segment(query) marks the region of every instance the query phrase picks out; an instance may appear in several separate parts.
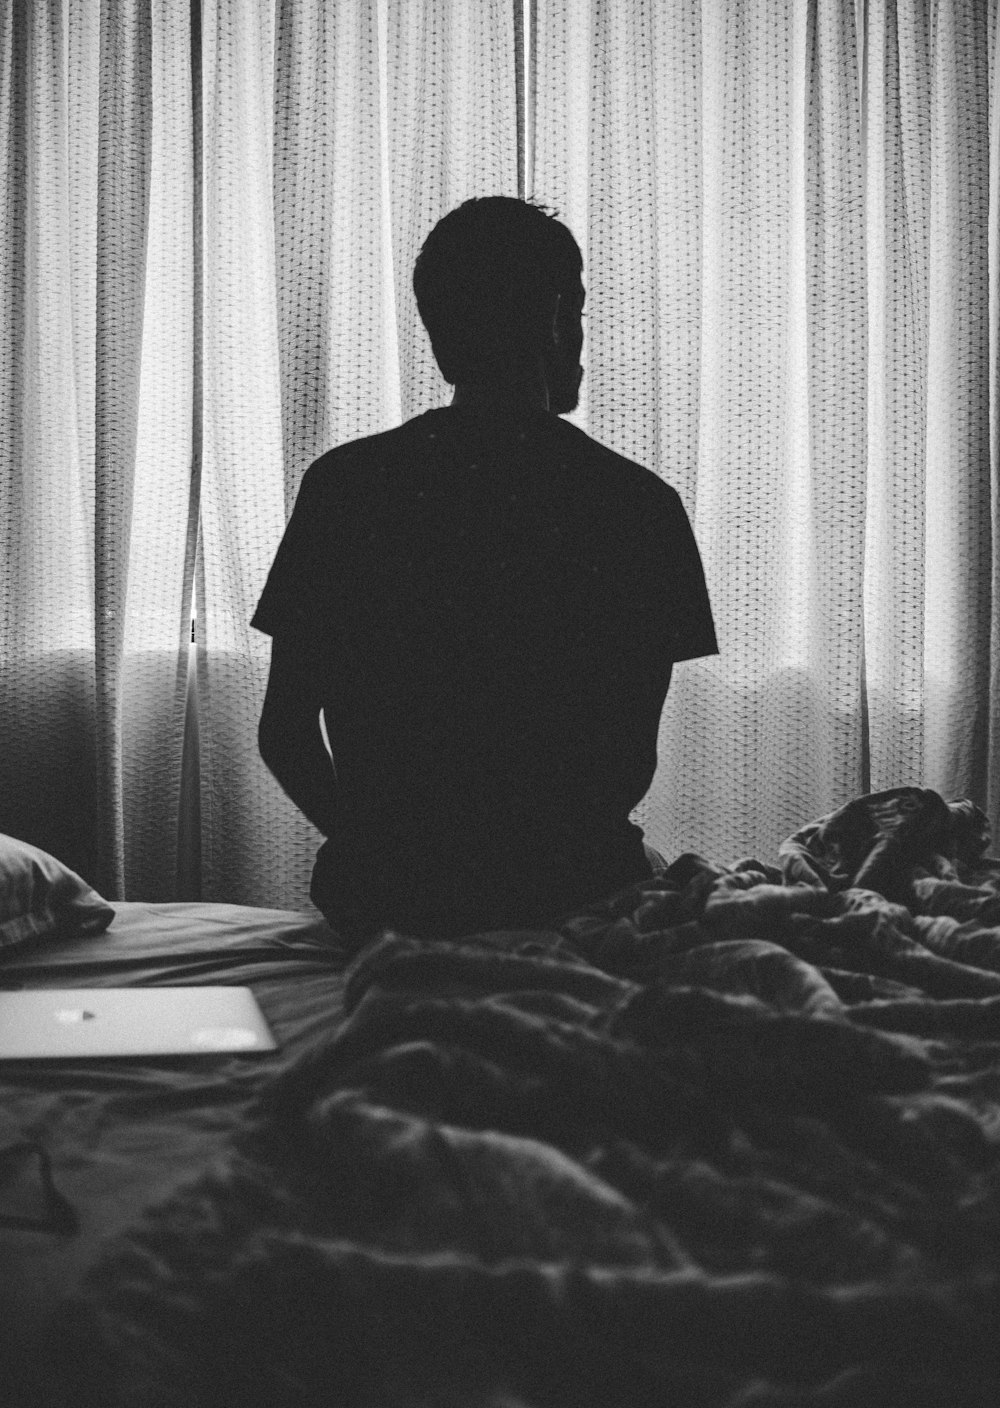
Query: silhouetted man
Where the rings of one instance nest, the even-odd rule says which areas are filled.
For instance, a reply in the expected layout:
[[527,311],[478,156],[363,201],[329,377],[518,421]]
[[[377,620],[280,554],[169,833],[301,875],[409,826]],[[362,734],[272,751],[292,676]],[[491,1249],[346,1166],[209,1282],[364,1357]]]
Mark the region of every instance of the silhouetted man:
[[[417,305],[454,400],[388,431],[333,448],[308,469],[252,624],[273,637],[270,676],[258,734],[262,758],[288,795],[326,837],[313,873],[312,898],[346,942],[355,946],[384,926],[431,938],[506,927],[539,927],[650,874],[641,830],[628,820],[656,772],[658,725],[674,663],[718,650],[698,551],[680,498],[656,474],[612,452],[559,416],[576,409],[582,373],[582,257],[569,229],[536,205],[501,196],[467,201],[436,224],[416,261],[413,282]],[[321,738],[322,709],[334,765]]]

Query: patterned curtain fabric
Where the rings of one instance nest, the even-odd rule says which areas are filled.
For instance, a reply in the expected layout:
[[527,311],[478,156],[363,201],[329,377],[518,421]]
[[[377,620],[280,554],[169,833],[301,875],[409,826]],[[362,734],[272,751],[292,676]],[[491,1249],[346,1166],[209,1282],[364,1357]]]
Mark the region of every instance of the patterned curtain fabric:
[[0,714],[0,829],[34,842],[85,874],[106,896],[165,899],[174,895],[190,608],[192,403],[191,111],[188,6],[146,0],[15,0],[0,7],[0,297]]
[[[409,285],[417,250],[439,216],[473,194],[525,194],[559,210],[583,250],[589,314],[578,425],[676,485],[696,528],[715,609],[721,656],[677,666],[663,719],[658,777],[636,816],[661,851],[772,857],[781,838],[861,792],[914,782],[979,802],[1000,829],[1000,480],[998,0],[689,0],[611,5],[591,0],[116,0],[15,0],[0,9],[0,290],[0,598],[0,827],[53,851],[111,898],[191,897],[304,907],[318,837],[285,799],[256,754],[270,644],[247,625],[305,467],[328,446],[381,430],[448,400]],[[192,590],[197,598],[197,649],[189,647]]]
[[565,212],[584,249],[589,313],[581,422],[599,439],[662,474],[680,491],[696,529],[715,609],[721,656],[678,666],[663,716],[659,774],[637,817],[668,856],[689,848],[713,857],[772,856],[781,838],[860,792],[920,781],[949,797],[972,796],[1000,824],[997,536],[997,1],[835,0],[604,6],[539,0],[533,186]]
[[246,903],[307,905],[310,873],[321,838],[283,795],[257,755],[257,731],[271,644],[248,625],[306,466],[329,446],[385,429],[449,398],[417,311],[410,283],[414,261],[427,232],[444,212],[475,194],[518,194],[514,6],[507,0],[438,0],[434,3],[327,3],[323,0],[204,0],[205,393],[198,685],[201,755],[202,872],[205,898],[237,898]]

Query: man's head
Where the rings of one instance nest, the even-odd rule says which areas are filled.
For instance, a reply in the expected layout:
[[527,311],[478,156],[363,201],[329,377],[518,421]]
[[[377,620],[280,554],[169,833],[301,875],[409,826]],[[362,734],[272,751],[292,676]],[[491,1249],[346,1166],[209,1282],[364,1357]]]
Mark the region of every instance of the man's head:
[[538,205],[505,196],[472,198],[444,216],[426,238],[413,270],[413,289],[440,370],[447,381],[461,387],[544,380],[550,409],[558,415],[576,409],[582,372],[579,359],[582,342],[582,253],[568,228]]

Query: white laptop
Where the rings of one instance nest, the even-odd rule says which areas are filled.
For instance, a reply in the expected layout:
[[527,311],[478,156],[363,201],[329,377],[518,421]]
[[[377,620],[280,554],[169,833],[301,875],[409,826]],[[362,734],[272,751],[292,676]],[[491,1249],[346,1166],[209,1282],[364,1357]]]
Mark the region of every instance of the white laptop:
[[79,988],[0,991],[0,1059],[108,1057],[267,1051],[276,1050],[276,1042],[250,988],[237,986],[167,986],[143,988]]

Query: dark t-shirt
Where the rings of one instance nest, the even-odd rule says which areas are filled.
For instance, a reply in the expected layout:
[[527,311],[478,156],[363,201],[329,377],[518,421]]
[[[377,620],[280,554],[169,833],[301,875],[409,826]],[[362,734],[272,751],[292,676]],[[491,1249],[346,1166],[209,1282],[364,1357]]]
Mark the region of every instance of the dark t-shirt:
[[308,468],[252,623],[261,632],[292,635],[314,659],[337,779],[339,824],[317,856],[312,897],[337,929],[361,934],[385,925],[429,935],[502,927],[533,927],[650,874],[639,829],[627,820],[655,773],[658,725],[673,662],[718,652],[699,552],[678,494],[652,472],[606,449],[574,425],[538,408],[500,420],[451,406],[427,412],[387,432],[338,446]]

